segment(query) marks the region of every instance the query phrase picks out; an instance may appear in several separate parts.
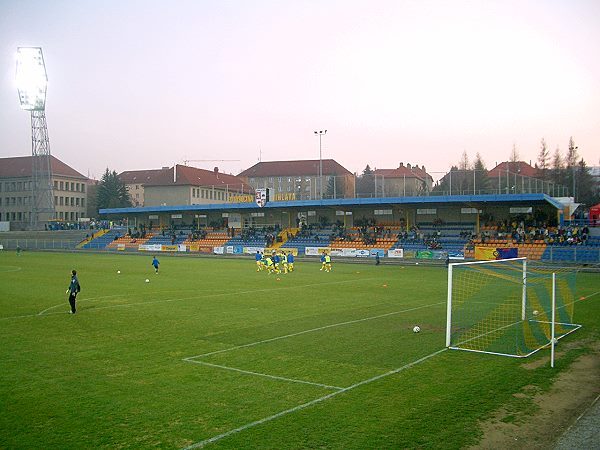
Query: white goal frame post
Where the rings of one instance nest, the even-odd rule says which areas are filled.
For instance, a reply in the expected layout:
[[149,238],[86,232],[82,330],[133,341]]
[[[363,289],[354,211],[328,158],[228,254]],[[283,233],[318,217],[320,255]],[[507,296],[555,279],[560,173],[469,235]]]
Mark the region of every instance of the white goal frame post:
[[[551,347],[551,365],[554,366],[554,347],[558,340],[579,329],[582,325],[566,322],[557,322],[557,309],[569,306],[571,310],[567,317],[572,320],[574,299],[567,305],[563,304],[557,307],[556,303],[557,289],[555,269],[545,267],[539,271],[543,274],[536,275],[536,279],[548,283],[549,296],[546,310],[540,312],[538,317],[538,311],[527,311],[532,306],[528,304],[528,261],[526,257],[498,260],[465,262],[448,264],[448,273],[447,313],[446,334],[446,347],[450,349],[461,350],[520,358],[527,357],[546,347]],[[522,285],[520,292],[520,314],[517,310],[517,305],[511,305],[512,317],[509,322],[486,324],[485,330],[474,327],[469,336],[463,341],[453,342],[453,316],[455,304],[454,293],[455,283],[454,272],[464,266],[472,266],[484,268],[488,265],[497,265],[506,263],[522,273],[507,282],[515,284],[520,278]],[[477,340],[490,341],[503,334],[505,329],[514,328],[516,333],[524,333],[523,329],[528,328],[528,332],[532,326],[537,327],[538,341],[533,344],[532,348],[520,353],[516,349],[517,343],[514,351],[505,351],[489,350],[468,344]],[[575,273],[573,269],[568,273]]]

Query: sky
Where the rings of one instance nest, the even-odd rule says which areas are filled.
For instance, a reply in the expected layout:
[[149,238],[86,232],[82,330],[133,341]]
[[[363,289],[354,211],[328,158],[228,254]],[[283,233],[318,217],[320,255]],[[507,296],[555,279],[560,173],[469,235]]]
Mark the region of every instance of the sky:
[[[423,165],[436,180],[466,153],[472,162],[478,152],[489,169],[510,158],[514,146],[521,160],[536,163],[543,137],[552,153],[558,148],[564,156],[571,136],[588,166],[600,166],[600,2],[596,0],[300,0],[296,1],[210,0],[43,0],[0,0],[0,157],[31,155],[30,113],[20,109],[15,82],[15,58],[17,46],[42,47],[48,76],[46,115],[52,154],[83,174],[98,179],[107,168],[118,171],[158,168],[188,161],[189,165],[236,174],[260,161],[333,158],[353,173],[366,168],[396,168],[400,162]],[[315,130],[327,130],[320,143]]]

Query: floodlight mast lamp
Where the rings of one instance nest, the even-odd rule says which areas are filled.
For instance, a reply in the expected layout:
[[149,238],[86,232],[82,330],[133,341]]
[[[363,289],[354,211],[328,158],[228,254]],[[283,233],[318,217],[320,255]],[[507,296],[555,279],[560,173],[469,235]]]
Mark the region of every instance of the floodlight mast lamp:
[[322,136],[326,134],[328,130],[322,130],[318,131],[314,131],[314,135],[318,135],[319,139],[319,188],[320,198],[322,201],[323,197],[323,184],[322,157],[322,139],[321,141]]
[[31,229],[40,228],[42,223],[54,218],[55,213],[52,183],[49,140],[45,114],[45,108],[47,84],[47,76],[41,47],[19,47],[17,51],[16,80],[21,108],[30,112],[32,132],[32,157],[31,210],[29,220]]

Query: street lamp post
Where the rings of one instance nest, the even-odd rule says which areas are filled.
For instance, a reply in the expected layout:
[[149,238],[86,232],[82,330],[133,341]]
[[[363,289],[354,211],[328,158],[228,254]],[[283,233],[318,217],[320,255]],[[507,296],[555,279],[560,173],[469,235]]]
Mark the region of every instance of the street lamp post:
[[323,193],[322,164],[322,146],[321,139],[323,135],[327,133],[327,130],[321,130],[319,131],[314,131],[314,134],[319,136],[319,188],[320,198],[322,201],[323,197]]

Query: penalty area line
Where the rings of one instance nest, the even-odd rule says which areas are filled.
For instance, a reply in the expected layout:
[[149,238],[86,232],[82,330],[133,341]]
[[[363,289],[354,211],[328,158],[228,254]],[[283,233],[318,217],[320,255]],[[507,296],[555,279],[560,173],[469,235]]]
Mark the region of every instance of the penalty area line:
[[376,376],[362,381],[324,396],[308,402],[280,412],[256,421],[254,421],[226,432],[198,442],[184,448],[183,450],[190,450],[200,448],[246,430],[310,407],[314,405],[325,401],[339,394],[347,392],[356,388],[401,372],[425,361],[447,350],[446,348],[439,350],[398,368]]
[[185,361],[191,361],[198,358],[210,356],[235,350],[254,346],[279,340],[297,336],[313,332],[325,330],[331,328],[358,323],[366,321],[373,320],[403,313],[445,304],[447,303],[445,301],[401,310],[368,317],[359,319],[332,324],[288,334],[246,344],[240,345],[198,355],[188,357],[183,359]]
[[202,361],[194,360],[185,360],[188,362],[207,366],[241,373],[251,375],[267,378],[284,381],[311,385],[328,389],[341,390],[345,388],[334,386],[303,380],[284,377],[251,371],[241,369],[229,366],[214,364]]

